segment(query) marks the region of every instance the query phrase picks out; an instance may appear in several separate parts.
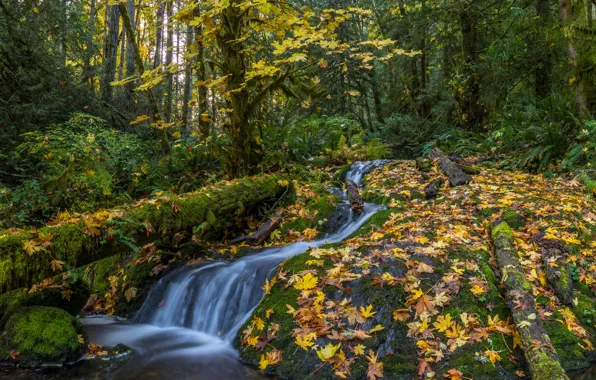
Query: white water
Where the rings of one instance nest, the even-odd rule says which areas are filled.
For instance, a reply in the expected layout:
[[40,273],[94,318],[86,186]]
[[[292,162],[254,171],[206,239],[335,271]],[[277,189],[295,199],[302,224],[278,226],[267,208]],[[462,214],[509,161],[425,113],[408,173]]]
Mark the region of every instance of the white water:
[[[89,368],[81,370],[85,373],[81,378],[139,378],[150,372],[157,378],[173,378],[236,379],[241,377],[260,378],[260,374],[244,367],[237,360],[238,354],[232,346],[232,342],[238,330],[248,318],[263,297],[262,285],[274,275],[278,266],[288,258],[306,252],[309,248],[342,241],[356,231],[382,207],[374,204],[366,204],[363,213],[357,217],[350,215],[348,221],[337,232],[315,241],[294,243],[283,247],[267,248],[231,263],[218,262],[199,267],[184,268],[165,277],[155,284],[133,323],[106,317],[86,318],[82,320],[88,332],[91,342],[109,346],[123,343],[135,349],[135,360],[131,359],[93,371],[93,375],[89,376]],[[346,176],[360,185],[365,173],[384,162],[376,161],[354,164]],[[347,202],[346,195],[342,194],[343,202]]]

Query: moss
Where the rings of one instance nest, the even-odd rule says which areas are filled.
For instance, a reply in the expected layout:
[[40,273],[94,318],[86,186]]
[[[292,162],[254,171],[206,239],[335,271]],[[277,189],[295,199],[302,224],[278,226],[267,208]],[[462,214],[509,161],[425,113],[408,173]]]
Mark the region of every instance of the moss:
[[509,211],[505,211],[502,215],[502,220],[508,224],[511,228],[512,229],[517,230],[524,226],[526,224],[526,220],[518,211],[512,210],[507,210]]
[[4,324],[14,309],[21,305],[23,301],[27,296],[27,291],[24,289],[18,289],[13,291],[0,295],[0,329],[3,328]]
[[492,238],[495,240],[502,238],[511,241],[513,241],[513,233],[508,223],[506,222],[502,222],[493,228],[492,233]]
[[[512,347],[512,338],[504,337],[498,334],[491,334],[487,341],[471,344],[467,344],[455,350],[451,356],[449,361],[443,365],[441,372],[447,372],[450,368],[455,368],[463,373],[466,378],[479,379],[516,379],[515,371],[524,368],[507,359],[509,352],[509,347]],[[498,352],[502,359],[494,365],[490,361],[481,359],[481,357],[475,354],[487,350],[493,350]],[[513,352],[513,356],[517,357],[522,362],[523,353],[518,350]]]
[[325,220],[331,217],[335,212],[337,203],[341,201],[339,197],[331,194],[327,194],[314,200],[309,201],[304,208],[312,215],[314,214],[314,217],[310,218],[299,218],[293,221],[285,223],[280,228],[281,233],[284,234],[292,230],[300,232],[310,228],[319,230],[322,234]]
[[[59,366],[76,360],[85,352],[86,344],[80,342],[79,338],[86,340],[86,336],[81,325],[74,317],[60,309],[48,307],[38,306],[34,307],[24,307],[15,312],[9,319],[4,330],[2,345],[8,350],[13,350],[21,353],[18,363],[20,367]],[[4,360],[9,360],[5,356]]]
[[400,211],[395,208],[378,211],[371,217],[356,231],[350,237],[360,236],[368,234],[377,228],[382,228],[386,221],[390,218],[392,214]]
[[550,338],[552,343],[556,350],[562,367],[566,370],[572,370],[589,366],[590,363],[588,359],[584,354],[584,350],[579,345],[582,341],[568,330],[564,324],[558,321],[545,321],[544,324],[545,329]]
[[121,263],[122,259],[122,255],[116,255],[98,261],[90,265],[85,275],[86,279],[90,285],[92,293],[97,294],[104,294],[109,288],[109,283],[108,278],[116,272]]

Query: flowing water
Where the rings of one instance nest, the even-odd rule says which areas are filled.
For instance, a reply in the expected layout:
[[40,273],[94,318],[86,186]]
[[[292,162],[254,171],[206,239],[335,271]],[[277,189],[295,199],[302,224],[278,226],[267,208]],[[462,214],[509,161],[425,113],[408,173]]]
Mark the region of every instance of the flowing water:
[[[309,248],[342,241],[356,231],[382,207],[374,204],[366,204],[363,213],[356,217],[350,214],[346,223],[336,232],[314,242],[298,242],[282,247],[266,248],[233,262],[217,262],[197,267],[190,266],[174,272],[158,281],[152,288],[141,309],[132,322],[109,317],[91,317],[82,319],[91,342],[108,346],[124,343],[136,351],[127,357],[109,361],[93,360],[80,362],[65,371],[26,374],[27,377],[66,379],[211,379],[261,379],[264,375],[242,365],[238,360],[238,354],[231,344],[238,330],[249,317],[263,296],[262,285],[274,275],[278,266],[288,258],[306,252]],[[376,166],[383,165],[382,161],[354,163],[346,177],[361,185],[364,174]],[[344,202],[348,202],[344,193],[340,192]]]

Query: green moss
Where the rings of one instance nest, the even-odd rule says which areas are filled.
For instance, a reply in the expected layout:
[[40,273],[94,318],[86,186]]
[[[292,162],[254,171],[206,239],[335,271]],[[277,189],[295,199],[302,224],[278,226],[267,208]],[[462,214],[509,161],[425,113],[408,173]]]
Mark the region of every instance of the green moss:
[[122,255],[116,255],[98,261],[90,265],[85,274],[86,279],[90,285],[92,293],[102,295],[109,289],[109,283],[108,278],[116,272],[121,263],[122,259]]
[[551,340],[551,342],[555,348],[559,357],[560,363],[565,370],[572,370],[587,367],[590,363],[584,354],[584,350],[579,345],[582,341],[568,330],[566,326],[562,323],[557,321],[544,321],[544,327]]
[[325,220],[329,218],[334,214],[337,204],[342,200],[338,197],[330,194],[326,194],[314,200],[311,200],[306,204],[305,209],[314,217],[309,219],[305,218],[299,218],[293,221],[286,223],[284,223],[280,229],[281,233],[284,234],[292,230],[300,232],[310,228],[319,230],[322,234]]
[[492,232],[492,236],[494,240],[501,238],[511,241],[513,241],[513,233],[508,223],[506,222],[502,222],[493,228]]
[[[491,334],[487,341],[471,344],[467,344],[455,350],[449,362],[443,366],[443,373],[452,368],[456,368],[463,373],[465,377],[475,379],[489,379],[516,378],[515,371],[522,368],[511,361],[506,359],[510,352],[508,347],[512,347],[512,338],[504,337],[498,334]],[[494,366],[490,361],[484,360],[475,354],[488,350],[493,350],[498,352],[502,359]],[[521,359],[522,353],[516,350],[513,354]]]
[[356,231],[350,237],[360,236],[368,234],[376,229],[382,228],[386,221],[390,218],[392,214],[399,212],[399,209],[393,208],[379,211],[370,218]]
[[[13,350],[20,353],[20,358],[18,363],[20,367],[36,367],[52,365],[60,366],[66,363],[77,360],[85,351],[86,345],[80,343],[79,337],[86,338],[85,334],[81,325],[74,317],[62,310],[56,308],[36,306],[38,307],[22,307],[9,318],[5,328],[2,344],[8,351]],[[9,360],[5,356],[4,360]]]
[[518,211],[512,210],[507,210],[509,211],[505,211],[502,215],[502,220],[508,224],[511,228],[516,230],[521,228],[522,227],[526,224],[526,220],[522,217]]

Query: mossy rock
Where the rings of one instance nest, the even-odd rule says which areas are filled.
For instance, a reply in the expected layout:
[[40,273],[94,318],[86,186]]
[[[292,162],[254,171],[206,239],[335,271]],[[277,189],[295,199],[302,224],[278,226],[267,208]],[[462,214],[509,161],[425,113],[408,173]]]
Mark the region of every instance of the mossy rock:
[[[23,368],[34,368],[52,366],[60,366],[77,360],[85,353],[87,344],[86,335],[80,322],[74,317],[63,310],[51,307],[37,306],[33,307],[22,307],[13,313],[6,324],[0,346],[1,362],[16,364]],[[10,351],[19,353],[17,363],[10,356]]]

